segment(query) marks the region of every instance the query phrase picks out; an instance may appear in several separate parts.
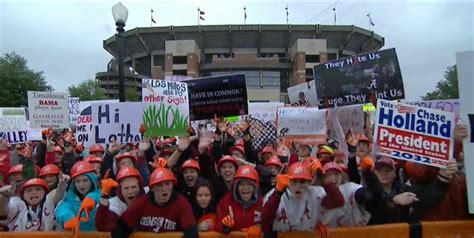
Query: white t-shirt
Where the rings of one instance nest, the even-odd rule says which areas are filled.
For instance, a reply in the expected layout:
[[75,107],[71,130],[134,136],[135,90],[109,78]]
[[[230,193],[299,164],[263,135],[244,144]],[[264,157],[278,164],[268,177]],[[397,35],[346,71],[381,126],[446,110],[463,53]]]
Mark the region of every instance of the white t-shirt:
[[[33,231],[54,231],[55,218],[53,196],[46,196],[45,202],[43,203],[42,207],[38,207],[36,211],[33,211],[30,206],[29,208],[23,200],[16,196],[10,198],[8,205],[8,224],[9,230],[14,232]],[[40,218],[40,213],[41,215],[41,221]]]
[[343,206],[338,208],[328,210],[324,208],[322,212],[323,214],[322,222],[330,227],[344,227],[361,226],[365,226],[368,222],[371,216],[364,208],[362,205],[357,204],[355,197],[355,192],[363,186],[352,182],[342,184],[339,188],[344,198],[345,202]]
[[[295,231],[313,231],[321,219],[321,203],[326,194],[325,190],[319,186],[310,186],[302,199],[298,200],[294,199],[293,195],[289,189],[286,189],[281,198],[279,206],[275,215],[275,218],[273,222],[273,230],[278,232]],[[273,192],[272,189],[265,197],[265,202],[267,202],[269,197]]]

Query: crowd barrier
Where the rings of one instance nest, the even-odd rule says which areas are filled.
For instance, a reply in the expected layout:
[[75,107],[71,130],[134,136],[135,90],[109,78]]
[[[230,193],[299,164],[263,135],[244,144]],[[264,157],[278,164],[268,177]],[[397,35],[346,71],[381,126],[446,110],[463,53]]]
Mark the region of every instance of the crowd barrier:
[[[355,238],[359,237],[368,238],[474,238],[474,220],[466,221],[427,222],[416,225],[404,223],[359,227],[337,228],[328,228],[328,238]],[[73,238],[72,232],[0,232],[0,238],[17,238],[21,237],[36,238]],[[182,238],[183,234],[179,232],[175,232],[160,234],[136,232],[131,235],[131,238]],[[245,233],[241,232],[232,232],[226,235],[214,232],[201,232],[199,238],[245,238]],[[279,238],[321,238],[320,234],[316,232],[285,232],[278,235]],[[94,232],[81,232],[78,238],[111,238],[110,233]]]

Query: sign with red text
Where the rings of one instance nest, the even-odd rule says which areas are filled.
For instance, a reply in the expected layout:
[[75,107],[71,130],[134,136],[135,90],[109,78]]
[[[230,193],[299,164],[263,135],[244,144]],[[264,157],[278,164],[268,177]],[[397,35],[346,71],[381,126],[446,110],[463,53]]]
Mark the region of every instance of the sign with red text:
[[213,119],[215,115],[224,117],[244,115],[248,115],[248,106],[245,76],[245,74],[238,74],[236,75],[226,75],[216,76],[194,79],[186,81],[189,90],[190,120]]
[[63,129],[69,127],[69,116],[68,95],[65,93],[48,91],[46,92],[32,91],[28,91],[28,107],[29,111],[30,127],[34,129],[41,128]]
[[378,155],[389,156],[395,159],[399,159],[441,168],[445,168],[447,164],[448,160],[452,159],[453,153],[453,137],[452,135],[455,124],[455,117],[453,113],[427,108],[392,102],[387,100],[378,100],[377,105],[376,121],[374,141],[375,148],[374,153]]
[[278,107],[277,112],[277,118],[276,122],[277,128],[277,134],[278,136],[292,139],[294,143],[301,143],[317,145],[326,143],[327,135],[326,114],[326,110],[319,110],[318,108],[298,107]]
[[185,134],[189,125],[189,110],[188,87],[186,83],[180,82],[162,80],[146,79],[142,79],[143,86],[142,91],[142,102],[150,104],[144,112],[143,119],[143,124],[147,129],[144,136],[173,136]]

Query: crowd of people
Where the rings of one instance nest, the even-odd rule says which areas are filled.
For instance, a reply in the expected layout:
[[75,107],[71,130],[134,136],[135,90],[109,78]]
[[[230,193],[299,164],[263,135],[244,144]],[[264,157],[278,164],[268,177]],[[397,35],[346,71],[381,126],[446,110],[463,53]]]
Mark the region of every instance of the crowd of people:
[[[236,127],[222,119],[215,119],[216,130],[212,132],[204,129],[196,131],[190,127],[188,134],[176,138],[150,137],[138,142],[120,144],[114,141],[106,145],[95,144],[88,148],[75,142],[73,128],[59,132],[50,129],[42,131],[43,140],[9,146],[5,140],[0,140],[0,159],[3,179],[0,189],[0,223],[3,231],[19,232],[62,231],[90,231],[111,232],[113,237],[128,237],[133,231],[158,232],[182,231],[185,237],[198,237],[200,231],[216,231],[222,233],[244,231],[248,237],[276,237],[278,232],[295,231],[316,231],[325,234],[328,227],[350,227],[389,223],[470,219],[467,206],[467,188],[463,165],[461,142],[468,134],[465,126],[457,125],[454,131],[455,147],[452,159],[445,169],[373,155],[372,135],[370,123],[365,126],[365,133],[343,132],[336,113],[331,113],[330,122],[332,132],[335,136],[322,145],[294,144],[283,143],[283,138],[265,141],[260,148],[254,148],[249,130],[251,126],[245,120]],[[235,128],[241,131],[235,134]]]

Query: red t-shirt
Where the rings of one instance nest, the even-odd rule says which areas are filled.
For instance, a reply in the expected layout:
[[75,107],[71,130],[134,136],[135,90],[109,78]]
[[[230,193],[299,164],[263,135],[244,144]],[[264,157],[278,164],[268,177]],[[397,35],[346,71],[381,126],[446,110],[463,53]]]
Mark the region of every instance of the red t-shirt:
[[136,228],[140,231],[159,233],[177,231],[184,231],[196,225],[196,223],[191,206],[185,197],[175,192],[168,203],[163,206],[158,205],[154,200],[153,196],[148,194],[140,196],[122,215],[121,218],[130,228]]

